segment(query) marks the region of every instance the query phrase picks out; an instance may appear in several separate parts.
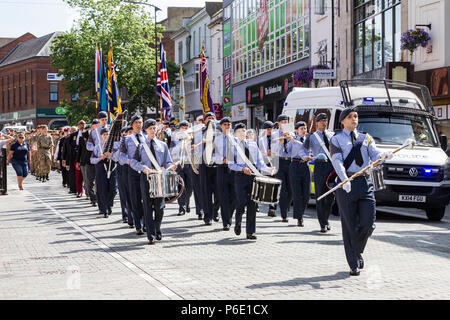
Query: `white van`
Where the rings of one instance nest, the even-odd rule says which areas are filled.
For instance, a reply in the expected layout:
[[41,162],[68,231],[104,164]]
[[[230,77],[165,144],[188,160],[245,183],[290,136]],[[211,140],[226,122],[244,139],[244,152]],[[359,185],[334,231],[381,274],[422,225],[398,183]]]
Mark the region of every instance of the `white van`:
[[384,164],[383,172],[386,189],[375,192],[377,204],[381,206],[410,207],[423,209],[430,220],[437,221],[441,220],[445,213],[445,208],[450,199],[450,159],[445,152],[447,148],[447,137],[438,135],[435,123],[435,118],[430,95],[426,87],[412,83],[384,80],[369,79],[365,80],[340,81],[340,87],[312,88],[294,88],[285,101],[283,111],[293,122],[304,121],[308,124],[308,133],[314,132],[313,122],[316,115],[322,112],[328,113],[329,119],[329,130],[340,129],[339,116],[343,109],[351,106],[356,107],[359,114],[359,121],[358,130],[367,132],[374,138],[378,147],[384,151],[391,151],[403,144],[406,139],[411,138],[415,139],[417,145],[411,150],[403,149]]

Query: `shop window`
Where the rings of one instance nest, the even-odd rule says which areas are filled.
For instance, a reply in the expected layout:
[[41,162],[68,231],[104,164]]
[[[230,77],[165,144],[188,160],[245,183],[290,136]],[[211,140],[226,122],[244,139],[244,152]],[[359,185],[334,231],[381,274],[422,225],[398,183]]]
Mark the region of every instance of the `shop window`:
[[58,84],[56,83],[50,83],[50,95],[49,100],[52,101],[58,101]]

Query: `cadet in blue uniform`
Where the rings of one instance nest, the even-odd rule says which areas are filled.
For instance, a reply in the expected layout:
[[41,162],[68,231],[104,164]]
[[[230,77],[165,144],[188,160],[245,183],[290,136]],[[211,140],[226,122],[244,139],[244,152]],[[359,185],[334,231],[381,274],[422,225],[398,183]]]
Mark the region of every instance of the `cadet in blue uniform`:
[[272,134],[272,139],[276,139],[272,145],[273,151],[278,157],[279,167],[277,172],[276,177],[282,181],[280,195],[279,203],[282,220],[282,222],[288,222],[287,216],[292,200],[292,195],[289,177],[289,169],[291,161],[291,155],[287,148],[288,141],[287,137],[283,138],[282,125],[287,124],[289,119],[287,115],[280,115],[277,119],[279,129],[275,130]]
[[[103,154],[103,147],[108,135],[108,129],[104,128],[100,130],[100,143],[96,144],[90,159],[91,163],[95,165],[97,193],[99,213],[104,215],[106,219],[112,212],[112,205],[117,192],[117,188],[116,171],[114,170],[115,164],[111,165],[111,173],[108,179],[107,174],[108,158],[111,162],[112,154],[107,152]],[[118,143],[114,147],[119,148]]]
[[234,151],[234,159],[229,164],[230,169],[235,171],[234,184],[236,199],[236,213],[235,226],[234,230],[237,236],[241,234],[241,225],[242,217],[245,211],[247,212],[246,227],[247,239],[257,240],[255,233],[256,231],[256,203],[251,199],[251,195],[253,184],[253,180],[252,171],[239,154],[236,149],[238,145],[246,157],[259,171],[263,170],[272,174],[275,172],[276,168],[270,168],[265,165],[262,154],[255,142],[246,140],[246,128],[243,123],[239,123],[235,126],[236,144]]
[[108,117],[106,111],[102,111],[98,113],[97,117],[98,123],[99,125],[94,129],[90,131],[89,137],[87,142],[86,147],[87,150],[92,152],[97,144],[101,141],[100,133],[103,128],[107,128],[107,119]]
[[[134,224],[130,198],[128,184],[128,172],[129,166],[120,156],[120,147],[114,153],[112,159],[116,162],[117,166],[116,171],[119,193],[121,207],[122,211],[122,215],[123,223],[128,223],[130,228],[134,228]],[[125,140],[126,136],[132,133],[132,127],[128,126],[124,126],[121,130],[121,140],[115,143],[119,143],[120,146]]]
[[190,211],[189,205],[191,196],[193,191],[192,181],[193,177],[192,178],[193,173],[191,163],[190,152],[191,154],[190,146],[186,140],[184,149],[182,149],[183,139],[189,138],[188,134],[182,133],[189,128],[189,124],[186,120],[179,123],[179,131],[172,134],[171,142],[174,146],[170,149],[172,160],[176,162],[183,160],[183,166],[177,166],[177,172],[184,181],[184,191],[178,199],[179,211],[178,216],[184,215],[185,213]]
[[[272,143],[272,131],[275,125],[270,121],[265,121],[263,124],[263,133],[258,141],[259,147],[263,155],[264,161],[266,165],[270,167],[274,166],[273,160]],[[276,204],[274,205],[269,205],[268,216],[275,217],[276,215],[275,210],[276,212]]]
[[234,155],[233,150],[233,142],[234,138],[228,134],[231,127],[231,119],[227,117],[220,120],[220,125],[222,132],[222,134],[215,137],[214,142],[214,147],[215,151],[214,156],[214,161],[217,165],[217,188],[220,205],[220,209],[223,225],[223,231],[230,231],[232,216],[235,209],[234,172],[229,167],[229,159],[233,160]]
[[[376,211],[373,184],[367,174],[356,178],[352,181],[345,184],[341,188],[336,191],[336,196],[341,218],[342,229],[346,258],[351,270],[350,275],[355,276],[359,275],[360,271],[364,266],[364,261],[362,255],[368,239],[375,228]],[[331,138],[330,145],[330,150],[332,163],[340,181],[344,181],[349,177],[363,168],[369,165],[369,161],[375,161],[382,157],[392,158],[392,152],[383,153],[376,147],[374,139],[370,135],[356,130],[358,123],[358,114],[354,108],[347,108],[341,114],[338,121],[343,125],[344,129],[338,132]]]
[[311,190],[310,175],[310,169],[309,171],[308,161],[311,160],[306,151],[303,144],[307,130],[305,122],[301,121],[295,124],[295,136],[290,136],[287,148],[291,155],[291,161],[289,173],[290,173],[290,178],[291,188],[293,195],[294,209],[293,215],[294,219],[297,219],[297,225],[303,228],[303,216],[309,200]]
[[[121,145],[120,152],[121,163],[130,165],[139,147],[146,139],[142,132],[143,121],[141,115],[135,115],[130,119],[130,124],[134,131],[130,135],[126,137],[124,141]],[[135,226],[137,235],[143,235],[143,208],[140,185],[140,173],[134,170],[129,167],[128,174],[128,185],[131,204],[133,215],[133,219]]]
[[[314,165],[314,173],[315,195],[316,199],[329,190],[326,183],[328,177],[333,170],[333,166],[331,162],[329,148],[329,142],[334,133],[325,129],[328,127],[328,116],[324,113],[320,113],[315,117],[316,131],[307,138],[304,144],[304,147],[312,152],[313,157],[315,158]],[[333,200],[333,194],[317,202],[316,203],[317,217],[321,228],[320,232],[325,233],[331,229],[328,219],[331,211],[331,207]]]
[[[141,194],[144,205],[144,210],[145,222],[147,230],[147,237],[149,241],[149,244],[154,244],[155,240],[161,240],[162,238],[161,225],[164,212],[164,198],[150,198],[149,189],[149,185],[147,175],[152,173],[157,172],[155,167],[151,161],[149,156],[143,145],[141,145],[131,162],[131,166],[136,172],[141,172],[140,176]],[[144,143],[148,146],[149,150],[153,155],[159,166],[166,169],[176,171],[177,164],[173,164],[167,144],[156,138],[156,121],[153,119],[147,119],[144,125],[144,129],[147,133],[147,139]]]

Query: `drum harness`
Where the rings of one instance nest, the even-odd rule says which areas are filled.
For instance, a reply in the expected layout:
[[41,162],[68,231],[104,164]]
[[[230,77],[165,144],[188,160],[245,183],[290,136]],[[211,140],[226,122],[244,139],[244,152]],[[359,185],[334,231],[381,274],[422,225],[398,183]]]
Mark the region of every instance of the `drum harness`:
[[233,146],[235,146],[238,153],[241,158],[250,169],[256,177],[257,176],[263,176],[257,169],[250,161],[245,155],[244,151],[242,149],[239,144],[236,143],[233,138],[230,134],[227,134],[227,135]]

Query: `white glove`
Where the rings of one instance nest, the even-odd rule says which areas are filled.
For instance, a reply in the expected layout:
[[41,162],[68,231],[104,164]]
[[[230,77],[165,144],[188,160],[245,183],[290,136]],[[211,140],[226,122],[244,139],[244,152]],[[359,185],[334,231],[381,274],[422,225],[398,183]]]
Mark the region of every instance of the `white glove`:
[[350,193],[351,189],[351,181],[350,181],[346,183],[342,186],[343,190],[344,190],[348,193]]
[[393,153],[389,151],[390,152],[385,152],[381,153],[380,157],[381,159],[386,158],[384,159],[388,160],[393,158]]

